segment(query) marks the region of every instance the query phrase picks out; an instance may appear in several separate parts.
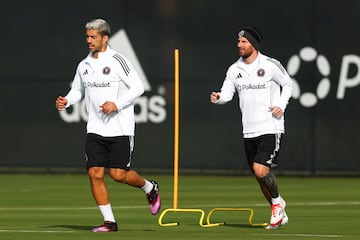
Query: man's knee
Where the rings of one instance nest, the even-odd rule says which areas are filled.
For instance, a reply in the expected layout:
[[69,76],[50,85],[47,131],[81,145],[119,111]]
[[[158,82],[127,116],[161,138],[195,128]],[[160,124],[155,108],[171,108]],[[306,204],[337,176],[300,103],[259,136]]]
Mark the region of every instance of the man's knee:
[[253,171],[256,177],[256,178],[261,179],[267,175],[270,171],[269,167],[266,166],[258,163],[254,163],[253,166]]
[[126,171],[122,169],[110,169],[109,174],[112,179],[118,182],[125,183],[127,182],[126,177],[127,179],[127,171]]
[[92,167],[88,169],[88,174],[91,179],[103,179],[104,177],[104,168],[100,167]]

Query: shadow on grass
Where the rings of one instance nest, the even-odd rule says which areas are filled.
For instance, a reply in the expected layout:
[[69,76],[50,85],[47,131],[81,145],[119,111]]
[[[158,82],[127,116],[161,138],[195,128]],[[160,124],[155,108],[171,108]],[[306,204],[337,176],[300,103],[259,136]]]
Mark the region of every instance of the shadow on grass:
[[[55,225],[51,226],[43,227],[44,228],[65,228],[74,230],[85,231],[90,231],[96,226],[88,226],[72,225]],[[146,232],[147,231],[155,231],[151,229],[143,229],[142,231]],[[135,229],[133,230],[139,231],[139,229]],[[130,229],[126,229],[128,232],[129,230]],[[125,229],[121,229],[124,230],[126,230]]]
[[248,224],[234,224],[226,223],[222,226],[224,227],[228,227],[243,228],[262,228],[263,230],[264,226],[252,226]]
[[88,226],[72,225],[55,225],[51,226],[43,227],[45,228],[65,228],[75,230],[90,231],[95,227],[93,226]]

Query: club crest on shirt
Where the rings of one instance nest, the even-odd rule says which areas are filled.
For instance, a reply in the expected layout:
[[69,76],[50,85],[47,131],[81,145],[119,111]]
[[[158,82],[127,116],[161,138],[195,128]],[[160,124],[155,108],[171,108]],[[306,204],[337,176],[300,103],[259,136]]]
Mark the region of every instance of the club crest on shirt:
[[108,75],[109,74],[111,70],[110,67],[104,67],[103,72],[104,75]]
[[259,77],[263,77],[265,74],[265,70],[261,68],[262,69],[258,69],[257,74]]

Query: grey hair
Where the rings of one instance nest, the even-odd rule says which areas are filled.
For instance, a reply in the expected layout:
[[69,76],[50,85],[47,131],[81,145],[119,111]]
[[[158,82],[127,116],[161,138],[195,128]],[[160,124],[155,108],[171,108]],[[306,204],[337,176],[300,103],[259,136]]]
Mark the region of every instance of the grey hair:
[[110,36],[110,26],[105,20],[101,19],[95,19],[91,21],[86,23],[86,27],[85,25],[86,30],[90,30],[91,29],[96,30],[103,35],[107,35]]

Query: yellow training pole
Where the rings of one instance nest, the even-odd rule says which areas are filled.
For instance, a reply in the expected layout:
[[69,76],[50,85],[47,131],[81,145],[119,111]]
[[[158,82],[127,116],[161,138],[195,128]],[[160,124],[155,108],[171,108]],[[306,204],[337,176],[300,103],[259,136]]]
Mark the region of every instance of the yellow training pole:
[[205,211],[201,209],[178,209],[178,175],[179,175],[178,171],[179,157],[179,124],[180,126],[179,115],[180,90],[179,77],[179,49],[175,49],[174,52],[175,67],[174,72],[175,81],[174,86],[174,178],[173,201],[173,208],[166,209],[161,213],[159,217],[158,222],[160,226],[176,226],[180,224],[177,222],[163,223],[163,219],[166,214],[170,212],[174,212],[175,213],[179,212],[186,213],[184,212],[200,213],[199,224],[202,228],[203,227],[217,226],[219,224],[204,224]]
[[174,81],[175,79],[174,86],[174,179],[173,200],[173,208],[176,209],[178,208],[178,174],[179,152],[179,94],[180,90],[179,81],[179,49],[175,49],[174,52],[174,75]]

